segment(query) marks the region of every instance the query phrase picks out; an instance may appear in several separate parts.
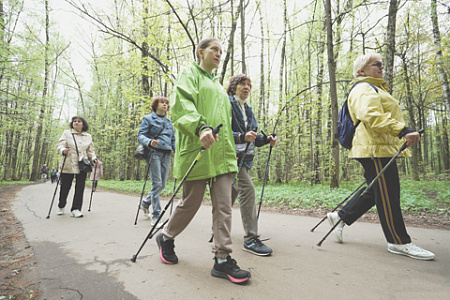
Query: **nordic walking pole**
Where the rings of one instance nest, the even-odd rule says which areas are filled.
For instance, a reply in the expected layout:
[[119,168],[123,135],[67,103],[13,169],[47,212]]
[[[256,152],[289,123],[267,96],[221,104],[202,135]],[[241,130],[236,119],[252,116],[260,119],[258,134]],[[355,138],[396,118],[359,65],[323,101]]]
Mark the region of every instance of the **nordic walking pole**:
[[[333,212],[335,211],[349,199],[364,185],[367,183],[364,181],[346,198],[335,207],[331,212]],[[326,215],[323,219],[310,230],[312,232],[323,222],[327,219],[327,217]]]
[[[88,210],[90,213],[92,200],[93,195],[94,187],[93,185],[95,184],[92,184],[91,190],[90,201]],[[97,165],[95,165],[94,170],[94,182],[95,180]]]
[[[176,186],[176,177],[174,180],[174,184],[173,193],[175,192]],[[172,201],[170,209],[170,215],[172,215],[173,203]]]
[[[61,175],[58,178],[58,180],[55,189],[52,199],[48,214],[46,218],[47,220],[48,218],[49,220],[51,211],[54,201],[57,190],[58,187],[61,179]],[[64,158],[63,163],[61,169],[61,173],[62,175],[62,169],[63,171],[65,163],[67,156],[68,155],[64,155]],[[69,148],[68,146],[67,148]]]
[[150,149],[149,158],[147,163],[147,167],[146,174],[143,187],[138,205],[134,225],[137,225],[138,216],[140,211],[140,207],[145,190],[147,179],[148,181],[149,171],[150,167],[154,151],[154,149],[152,148]]
[[[153,226],[141,245],[136,254],[133,255],[131,259],[132,262],[136,262],[137,257],[147,241],[153,237],[161,227],[163,227],[168,221],[168,219],[164,222],[162,226],[160,227],[155,231],[155,229],[158,225],[163,216],[173,201],[173,200],[181,187],[184,183],[192,170],[201,157],[206,148],[202,147],[191,165],[185,175],[182,179],[169,201],[164,208],[161,213],[154,226]],[[218,134],[219,131],[223,124],[219,124],[216,128],[213,129],[213,134]]]
[[[364,191],[364,192],[359,195],[358,199],[360,198],[368,192],[376,182],[379,178],[385,171],[395,160],[401,152],[405,150],[407,147],[407,142],[405,142],[401,148],[399,150],[389,161],[378,174],[371,182]],[[323,242],[331,233],[338,225],[342,221],[341,217],[340,219],[329,231],[316,246],[320,247]],[[420,134],[421,134],[425,131],[423,129],[416,131]],[[355,203],[357,202],[356,200]]]
[[[267,162],[266,167],[265,176],[264,178],[262,190],[259,204],[257,216],[257,220],[259,220],[259,218],[262,202],[265,186],[267,179],[269,167],[270,159],[273,147],[270,144],[270,148]],[[274,132],[273,134],[270,134],[274,137],[276,136]]]

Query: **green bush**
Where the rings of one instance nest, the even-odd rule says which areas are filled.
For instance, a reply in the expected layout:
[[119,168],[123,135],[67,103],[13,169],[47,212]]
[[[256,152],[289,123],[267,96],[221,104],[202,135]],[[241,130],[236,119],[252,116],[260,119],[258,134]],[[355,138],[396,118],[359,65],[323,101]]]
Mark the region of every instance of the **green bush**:
[[[328,183],[325,183],[312,186],[306,183],[295,183],[283,184],[267,183],[264,190],[263,201],[264,206],[296,208],[316,208],[331,209],[335,207],[353,192],[361,183],[362,182],[342,182],[340,188],[330,189]],[[439,213],[450,213],[450,183],[437,181],[415,181],[401,180],[401,203],[403,211],[425,211]],[[125,193],[141,194],[144,182],[142,181],[113,181],[99,180],[99,187]],[[174,181],[169,181],[166,186],[161,195],[165,197],[170,197],[174,190]],[[262,183],[254,180],[256,195],[256,202],[259,203],[261,195]],[[148,179],[145,190],[145,194],[149,192],[151,188],[151,181]],[[205,194],[205,199],[210,200],[209,189]],[[179,192],[178,198],[181,194],[181,188]]]

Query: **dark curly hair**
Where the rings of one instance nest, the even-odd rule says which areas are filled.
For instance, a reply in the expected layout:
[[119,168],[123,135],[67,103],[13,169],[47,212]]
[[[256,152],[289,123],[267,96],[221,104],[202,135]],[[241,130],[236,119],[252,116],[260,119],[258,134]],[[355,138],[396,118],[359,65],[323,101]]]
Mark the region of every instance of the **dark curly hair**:
[[87,122],[83,117],[79,116],[73,116],[70,123],[70,128],[74,129],[73,128],[73,123],[75,119],[78,119],[82,121],[83,125],[82,131],[88,131],[89,127]]
[[168,106],[168,110],[170,107],[168,98],[161,96],[157,96],[159,97],[155,97],[151,105],[152,111],[156,112],[159,102],[163,102],[162,103],[166,102]]
[[227,94],[230,95],[235,95],[237,85],[241,83],[241,82],[248,81],[250,82],[250,87],[251,85],[251,79],[247,76],[244,74],[239,74],[241,75],[236,75],[231,77],[229,83],[227,90]]

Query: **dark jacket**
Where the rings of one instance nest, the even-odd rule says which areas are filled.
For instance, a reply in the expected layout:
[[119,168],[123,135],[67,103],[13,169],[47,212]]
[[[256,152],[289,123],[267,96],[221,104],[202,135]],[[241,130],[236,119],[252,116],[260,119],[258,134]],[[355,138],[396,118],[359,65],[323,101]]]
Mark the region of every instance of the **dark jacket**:
[[[236,150],[237,156],[242,157],[246,147],[247,147],[247,142],[242,142],[238,139],[239,134],[243,135],[247,132],[252,131],[257,132],[258,125],[251,107],[246,102],[244,106],[247,118],[247,127],[245,127],[244,117],[241,109],[236,101],[233,96],[229,95],[229,99],[232,107],[232,127],[233,135],[236,146]],[[244,163],[243,165],[249,170],[251,169],[253,162],[253,158],[255,154],[255,146],[260,147],[265,145],[269,143],[269,142],[265,136],[261,134],[258,134],[254,142],[250,144],[245,154]]]

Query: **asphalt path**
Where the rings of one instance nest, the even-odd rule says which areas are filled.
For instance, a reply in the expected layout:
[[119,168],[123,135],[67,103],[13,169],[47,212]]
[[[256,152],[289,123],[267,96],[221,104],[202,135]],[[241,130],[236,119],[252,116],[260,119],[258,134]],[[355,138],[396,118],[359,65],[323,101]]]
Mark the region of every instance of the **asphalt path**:
[[150,221],[140,214],[138,224],[134,225],[139,197],[97,190],[94,194],[91,209],[88,213],[91,190],[87,186],[84,195],[83,218],[73,218],[68,211],[72,201],[74,187],[69,195],[66,213],[61,216],[56,216],[57,194],[50,217],[46,219],[56,185],[48,182],[25,187],[18,193],[14,206],[15,214],[23,226],[26,237],[35,252],[37,278],[40,283],[41,299],[80,299],[97,300],[136,299],[429,299],[450,299],[450,231],[415,228],[409,227],[408,231],[416,244],[435,253],[437,258],[433,261],[421,261],[389,253],[380,225],[360,222],[344,229],[344,244],[339,244],[331,234],[321,247],[315,246],[331,227],[326,220],[311,234],[310,230],[321,218],[287,215],[261,211],[259,229],[261,237],[274,251],[270,257],[261,257],[242,251],[243,231],[239,209],[233,208],[233,257],[241,268],[252,272],[252,277],[247,285],[236,285],[224,279],[212,277],[209,273],[214,263],[209,241],[211,233],[211,206],[203,205],[189,226],[175,239],[175,250],[180,262],[175,265],[166,265],[160,260],[155,239],[148,240],[134,263],[130,260],[141,246],[150,230]]

